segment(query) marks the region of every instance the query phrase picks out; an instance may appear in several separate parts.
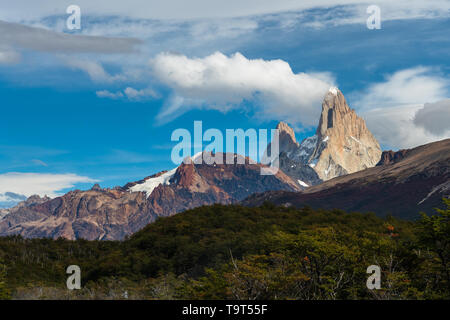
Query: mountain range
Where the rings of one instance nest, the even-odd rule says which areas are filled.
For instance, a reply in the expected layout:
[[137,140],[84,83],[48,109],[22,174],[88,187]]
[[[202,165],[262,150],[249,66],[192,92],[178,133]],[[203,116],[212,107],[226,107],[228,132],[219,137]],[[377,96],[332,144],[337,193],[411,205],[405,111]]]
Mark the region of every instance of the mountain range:
[[377,166],[329,180],[300,192],[274,191],[253,195],[242,202],[249,206],[256,206],[268,201],[276,205],[301,207],[306,205],[315,208],[331,209],[336,208],[348,211],[373,212],[380,216],[392,215],[399,218],[410,219],[417,218],[420,211],[430,213],[434,212],[434,208],[443,206],[442,198],[450,198],[450,139],[446,139],[407,150],[402,150],[397,152],[389,151],[384,152]]
[[[255,164],[247,158],[243,159],[243,165],[235,155],[235,164],[195,164],[191,161],[169,171],[164,171],[138,181],[129,183],[122,187],[101,189],[97,184],[87,191],[75,190],[64,195],[53,199],[33,197],[13,208],[9,209],[9,213],[0,221],[0,236],[19,234],[25,237],[40,238],[44,237],[73,239],[82,238],[90,240],[112,240],[121,239],[139,230],[159,217],[169,216],[190,208],[216,203],[229,204],[238,202],[256,192],[262,192],[270,190],[285,190],[296,191],[301,190],[296,183],[281,171],[274,175],[260,175],[262,164]],[[205,163],[211,154],[201,153]],[[221,155],[225,158],[225,154],[215,154],[216,158]]]
[[[211,153],[204,152],[196,155],[176,168],[110,189],[95,185],[89,190],[74,190],[53,199],[34,196],[9,209],[2,209],[0,213],[0,236],[17,234],[31,238],[57,238],[99,240],[120,240],[136,232],[161,217],[171,216],[184,210],[214,203],[231,204],[240,202],[249,206],[259,205],[266,201],[279,205],[300,207],[306,205],[319,208],[335,208],[365,212],[372,211],[379,215],[391,214],[399,217],[412,219],[422,210],[428,210],[440,205],[441,198],[450,196],[449,164],[450,160],[450,139],[433,143],[408,150],[382,152],[379,143],[368,129],[364,121],[348,105],[342,92],[336,88],[330,88],[323,99],[321,115],[315,135],[305,139],[300,143],[296,141],[294,130],[285,122],[279,122],[279,158],[280,170],[274,175],[260,175],[263,165],[234,154],[235,164],[207,164]],[[202,156],[204,161],[200,164],[193,160]],[[216,156],[227,156],[219,152]]]

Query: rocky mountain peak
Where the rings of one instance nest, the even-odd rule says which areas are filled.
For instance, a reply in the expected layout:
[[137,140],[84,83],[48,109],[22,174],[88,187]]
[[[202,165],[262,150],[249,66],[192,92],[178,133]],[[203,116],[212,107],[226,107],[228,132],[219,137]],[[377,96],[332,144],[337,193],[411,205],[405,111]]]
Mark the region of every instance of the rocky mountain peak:
[[326,136],[326,131],[329,129],[342,124],[344,117],[349,113],[354,112],[348,105],[344,96],[340,90],[336,87],[332,87],[326,94],[323,101],[322,106],[322,111],[317,130],[316,134],[320,136]]
[[294,131],[287,123],[283,122],[279,122],[277,126],[276,127],[279,131],[279,148],[280,152],[284,152],[289,154],[293,152],[294,150],[298,149],[300,145],[296,140],[295,134]]
[[100,191],[102,190],[99,184],[97,183],[95,184],[94,184],[92,188],[91,189],[91,190],[96,191]]
[[362,170],[376,165],[381,158],[381,150],[378,142],[368,129],[363,119],[356,114],[355,110],[351,109],[341,91],[333,86],[324,96],[321,114],[315,136],[304,139],[301,144],[292,142],[290,137],[294,134],[292,129],[286,123],[281,123],[276,127],[283,129],[280,133],[280,157],[281,169],[293,178],[299,180],[308,185],[313,185],[332,178]]
[[280,132],[280,137],[282,136],[290,139],[293,143],[297,143],[294,131],[288,124],[282,121],[277,124],[276,129],[278,129]]
[[383,151],[381,158],[377,165],[378,166],[386,165],[390,165],[398,162],[404,158],[405,158],[408,153],[411,150],[407,149],[403,149],[396,152],[395,152],[391,150],[387,151]]
[[37,204],[45,202],[51,200],[51,198],[46,195],[43,197],[38,196],[40,195],[32,195],[26,199],[25,202],[29,205],[33,204]]

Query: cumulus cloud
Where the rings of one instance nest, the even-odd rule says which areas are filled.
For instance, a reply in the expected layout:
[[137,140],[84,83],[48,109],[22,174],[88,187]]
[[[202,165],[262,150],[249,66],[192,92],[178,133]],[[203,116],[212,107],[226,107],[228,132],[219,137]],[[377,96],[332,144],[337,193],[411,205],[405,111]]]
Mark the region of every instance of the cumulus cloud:
[[357,106],[361,109],[396,107],[400,105],[417,104],[422,104],[439,100],[446,98],[447,88],[449,84],[449,80],[439,74],[438,70],[432,68],[419,66],[398,71],[391,75],[386,76],[385,81],[370,85],[366,90],[361,92],[358,96]]
[[0,174],[0,194],[10,192],[24,195],[28,197],[35,194],[42,196],[46,196],[55,197],[61,194],[60,191],[69,188],[73,188],[78,183],[92,183],[98,181],[88,177],[76,175],[77,174],[57,174],[35,173],[28,173],[10,172],[8,173]]
[[321,102],[326,92],[334,81],[327,73],[314,74],[300,73],[295,74],[287,62],[279,60],[248,59],[238,52],[230,56],[218,52],[203,58],[190,58],[183,55],[164,53],[158,55],[150,61],[154,77],[173,90],[173,95],[168,104],[158,115],[158,120],[164,122],[171,119],[192,108],[211,109],[225,112],[234,108],[251,105],[257,117],[274,120],[288,120],[294,124],[301,124],[307,126],[315,125],[320,111]]
[[358,94],[354,104],[367,123],[369,128],[382,145],[396,149],[414,147],[434,141],[444,139],[450,136],[448,128],[450,110],[448,102],[445,98],[448,94],[449,80],[441,75],[438,70],[422,67],[417,67],[399,71],[386,77],[385,81],[371,85],[365,90]]
[[438,140],[444,139],[450,137],[443,135],[435,135],[428,132],[422,127],[415,125],[413,120],[417,111],[421,109],[424,105],[409,105],[407,106],[401,106],[379,109],[374,109],[363,113],[362,116],[366,121],[368,127],[377,139],[385,148],[392,149],[396,149],[411,148]]
[[447,133],[448,136],[450,136],[450,99],[446,99],[433,103],[426,103],[423,108],[419,109],[416,113],[413,120],[415,125],[424,128],[428,132],[435,135],[443,135]]

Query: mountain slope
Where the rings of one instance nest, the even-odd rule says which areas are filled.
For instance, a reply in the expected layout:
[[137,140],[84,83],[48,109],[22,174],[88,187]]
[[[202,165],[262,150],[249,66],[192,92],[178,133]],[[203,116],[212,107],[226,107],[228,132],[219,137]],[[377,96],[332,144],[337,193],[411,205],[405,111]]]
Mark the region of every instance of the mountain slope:
[[398,159],[394,161],[382,160],[378,166],[351,174],[335,178],[316,186],[311,187],[299,193],[289,192],[269,192],[251,196],[242,203],[253,206],[269,201],[277,205],[294,206],[302,206],[306,205],[316,208],[337,208],[351,211],[374,212],[382,216],[389,214],[399,217],[411,219],[417,217],[419,211],[433,212],[433,208],[442,206],[442,197],[450,197],[450,138],[408,150],[402,150],[398,156],[392,155],[392,159]]
[[[295,182],[280,171],[275,175],[260,175],[261,164],[251,164],[247,157],[244,164],[210,165],[206,164],[182,164],[177,168],[170,171],[165,171],[139,181],[111,189],[103,189],[96,185],[90,190],[85,191],[75,190],[57,198],[15,208],[10,210],[9,214],[0,220],[0,236],[16,234],[31,238],[42,237],[76,239],[81,238],[90,240],[97,239],[107,240],[120,239],[137,231],[162,216],[169,216],[190,208],[216,203],[228,204],[237,202],[256,192],[262,192],[270,190],[299,190]],[[204,157],[209,156],[204,152]]]

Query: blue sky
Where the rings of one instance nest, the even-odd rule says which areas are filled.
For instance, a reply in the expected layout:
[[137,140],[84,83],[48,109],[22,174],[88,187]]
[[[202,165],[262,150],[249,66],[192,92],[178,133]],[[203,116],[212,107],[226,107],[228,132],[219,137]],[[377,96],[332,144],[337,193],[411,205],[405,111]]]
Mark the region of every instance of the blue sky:
[[0,88],[2,117],[0,123],[0,195],[8,191],[29,195],[33,193],[56,195],[73,188],[87,188],[97,181],[105,188],[124,184],[176,166],[170,160],[171,149],[176,143],[170,141],[171,132],[179,127],[192,131],[194,120],[202,120],[204,129],[273,128],[281,119],[295,127],[298,141],[313,134],[318,121],[324,89],[336,84],[344,94],[350,105],[364,118],[384,149],[406,148],[450,137],[450,36],[450,4],[446,1],[430,1],[426,7],[418,1],[379,1],[382,25],[380,30],[369,30],[366,25],[368,3],[361,1],[280,1],[278,6],[262,0],[257,9],[251,0],[246,5],[232,1],[227,9],[194,1],[184,14],[152,1],[147,2],[131,1],[128,9],[117,3],[104,6],[79,0],[82,16],[82,30],[72,31],[66,29],[66,2],[47,0],[39,7],[24,10],[26,2],[21,1],[9,8],[0,8]]

